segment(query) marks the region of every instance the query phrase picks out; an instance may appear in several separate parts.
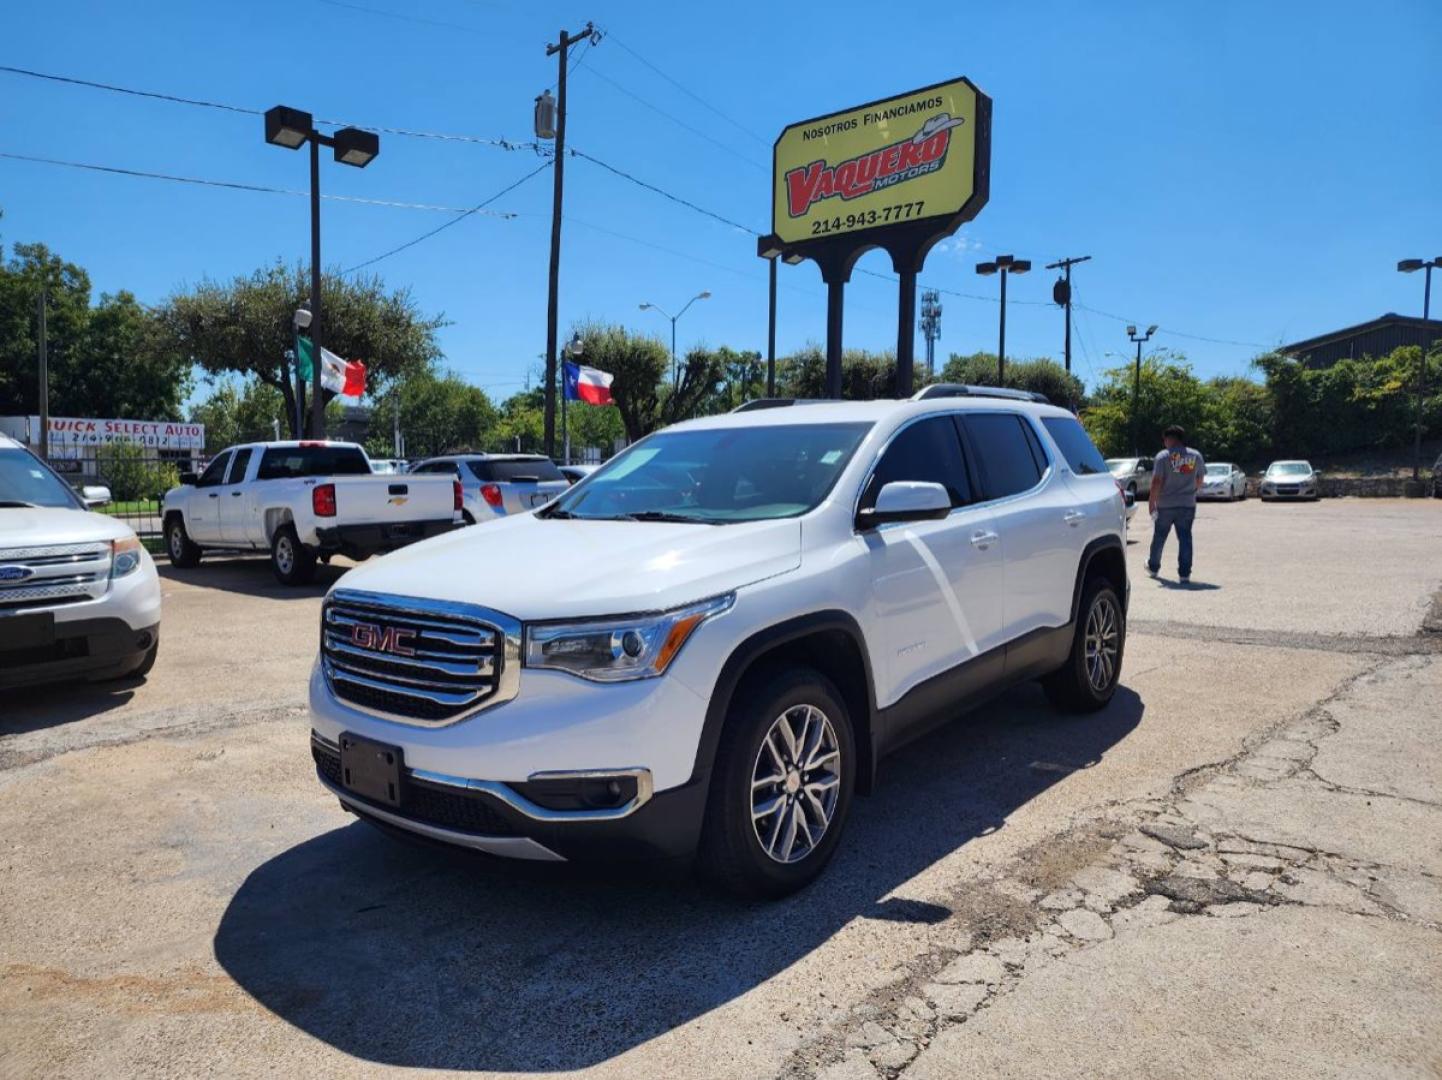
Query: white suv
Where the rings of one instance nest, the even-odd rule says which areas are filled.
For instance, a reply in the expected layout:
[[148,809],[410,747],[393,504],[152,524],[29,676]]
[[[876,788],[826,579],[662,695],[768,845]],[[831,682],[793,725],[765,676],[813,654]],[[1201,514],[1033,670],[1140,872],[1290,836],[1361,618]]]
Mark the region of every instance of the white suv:
[[109,502],[109,490],[86,488],[83,500],[39,458],[16,442],[0,434],[0,687],[34,683],[146,676],[158,654],[162,593],[153,561],[132,530],[115,518],[89,511],[90,506]]
[[861,403],[783,403],[680,424],[641,440],[541,510],[427,541],[350,572],[323,604],[321,652],[311,678],[312,751],[321,781],[347,809],[380,826],[495,854],[542,860],[693,854],[722,883],[747,894],[782,895],[812,880],[836,850],[854,792],[872,787],[880,757],[908,739],[1023,680],[1040,679],[1054,703],[1078,711],[1104,707],[1117,688],[1124,648],[1128,588],[1123,551],[1124,501],[1104,461],[1071,413],[1017,396],[952,387],[957,396]]

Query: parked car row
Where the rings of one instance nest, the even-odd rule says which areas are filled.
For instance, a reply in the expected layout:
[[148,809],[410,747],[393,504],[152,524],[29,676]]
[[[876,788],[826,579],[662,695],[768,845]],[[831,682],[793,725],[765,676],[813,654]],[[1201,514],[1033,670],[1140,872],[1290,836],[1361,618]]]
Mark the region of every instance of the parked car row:
[[[1301,499],[1314,500],[1320,497],[1320,473],[1304,460],[1285,460],[1271,463],[1258,482],[1259,496],[1265,501],[1284,499]],[[1234,501],[1247,498],[1247,476],[1241,468],[1230,462],[1207,463],[1203,484],[1198,493],[1198,499]],[[1106,464],[1117,485],[1139,501],[1149,496],[1152,479],[1152,460],[1148,458],[1129,457],[1107,459]]]

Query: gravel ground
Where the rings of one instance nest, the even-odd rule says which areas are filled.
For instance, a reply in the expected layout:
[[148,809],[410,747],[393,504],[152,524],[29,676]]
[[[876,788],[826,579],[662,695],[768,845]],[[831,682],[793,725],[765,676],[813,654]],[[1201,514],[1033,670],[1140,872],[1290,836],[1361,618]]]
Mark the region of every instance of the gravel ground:
[[30,691],[9,697],[0,712],[0,1076],[361,1075],[406,1068],[702,1077],[960,1075],[1426,1075],[1442,1066],[1439,811],[1442,642],[1417,632],[1442,579],[1437,503],[1341,500],[1313,505],[1226,504],[1202,509],[1194,586],[1145,578],[1143,544],[1132,544],[1133,622],[1123,689],[1108,711],[1080,721],[1057,717],[1028,686],[886,761],[878,794],[858,802],[842,852],[819,885],[780,904],[739,905],[681,876],[625,867],[608,874],[471,859],[394,843],[343,814],[312,780],[302,702],[322,588],[281,590],[259,559],[217,560],[167,577],[161,660],[146,683]]

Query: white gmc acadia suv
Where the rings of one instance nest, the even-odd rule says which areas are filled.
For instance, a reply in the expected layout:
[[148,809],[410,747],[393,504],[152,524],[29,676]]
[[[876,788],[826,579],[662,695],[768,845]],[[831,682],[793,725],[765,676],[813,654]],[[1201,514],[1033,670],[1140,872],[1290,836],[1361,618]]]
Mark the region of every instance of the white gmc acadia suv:
[[782,896],[819,875],[839,843],[853,793],[870,789],[884,753],[1020,681],[1039,678],[1054,703],[1076,711],[1102,708],[1117,688],[1124,650],[1128,588],[1123,551],[1124,501],[1104,461],[1072,414],[1016,393],[934,386],[913,400],[854,403],[755,402],[731,414],[682,423],[641,440],[543,509],[426,541],[349,572],[324,601],[319,658],[311,677],[312,751],[321,782],[351,811],[378,826],[491,853],[538,860],[693,855],[718,881],[744,894]]

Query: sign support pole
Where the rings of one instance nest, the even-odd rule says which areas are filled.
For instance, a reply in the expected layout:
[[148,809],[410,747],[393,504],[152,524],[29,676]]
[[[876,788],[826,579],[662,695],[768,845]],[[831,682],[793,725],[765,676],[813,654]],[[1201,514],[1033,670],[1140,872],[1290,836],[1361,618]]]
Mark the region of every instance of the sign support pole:
[[899,398],[911,397],[913,386],[917,271],[911,268],[901,270],[898,309],[898,335],[896,355],[896,393]]
[[48,347],[47,338],[47,288],[42,284],[38,300],[38,406],[40,427],[39,434],[40,458],[48,461],[49,445]]
[[825,393],[827,398],[840,399],[842,395],[842,340],[845,279],[838,277],[828,281],[827,308],[826,385]]

